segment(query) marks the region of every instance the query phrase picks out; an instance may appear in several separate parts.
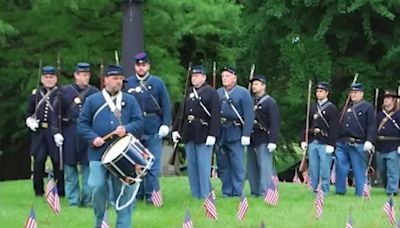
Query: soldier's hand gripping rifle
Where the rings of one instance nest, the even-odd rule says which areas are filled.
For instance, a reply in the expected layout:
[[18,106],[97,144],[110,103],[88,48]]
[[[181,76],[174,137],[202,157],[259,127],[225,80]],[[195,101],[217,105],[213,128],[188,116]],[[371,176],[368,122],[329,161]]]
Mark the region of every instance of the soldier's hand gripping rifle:
[[[185,103],[188,92],[188,88],[190,83],[190,73],[192,65],[192,63],[190,62],[187,69],[186,80],[185,84],[184,95],[182,99],[182,101],[179,107],[178,115],[176,116],[178,123],[177,131],[180,133],[182,133],[183,123],[185,119],[184,120]],[[173,153],[169,160],[169,164],[174,166],[174,167],[179,164],[178,147],[179,142],[175,142],[173,146]]]
[[[306,119],[305,134],[305,140],[304,140],[308,146],[309,136],[308,138],[309,133],[309,129],[310,125],[309,121],[310,115],[311,95],[312,82],[310,79],[309,82],[308,86],[307,103]],[[303,172],[307,171],[308,167],[307,162],[307,150],[303,150],[301,162],[299,168],[300,171]]]

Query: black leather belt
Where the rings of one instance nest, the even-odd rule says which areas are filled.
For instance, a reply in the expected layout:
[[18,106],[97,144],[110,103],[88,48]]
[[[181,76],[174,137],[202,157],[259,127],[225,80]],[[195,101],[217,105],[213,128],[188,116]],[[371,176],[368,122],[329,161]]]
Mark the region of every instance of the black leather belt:
[[221,124],[226,125],[234,124],[236,126],[241,126],[241,124],[240,120],[236,119],[229,119],[225,117],[221,117],[220,120]]
[[395,141],[400,140],[400,137],[388,136],[379,136],[376,138],[380,141]]
[[315,129],[310,129],[309,132],[315,135],[320,135],[324,137],[328,137],[328,134],[321,129],[319,128],[313,128]]
[[345,140],[348,141],[348,142],[353,144],[354,143],[364,143],[365,141],[365,140],[352,137],[345,137]]
[[159,114],[156,112],[143,112],[143,115],[146,116],[154,116]]
[[187,119],[189,123],[196,122],[196,121],[199,122],[203,125],[208,126],[208,122],[200,118],[198,118],[193,115],[189,115],[188,114]]

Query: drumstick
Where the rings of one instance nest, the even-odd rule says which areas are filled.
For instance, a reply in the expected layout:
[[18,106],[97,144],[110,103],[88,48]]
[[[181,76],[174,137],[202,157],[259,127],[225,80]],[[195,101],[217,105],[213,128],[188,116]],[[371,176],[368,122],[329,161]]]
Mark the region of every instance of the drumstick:
[[108,134],[102,137],[103,140],[105,141],[112,137],[115,133],[113,130],[112,132],[111,132]]

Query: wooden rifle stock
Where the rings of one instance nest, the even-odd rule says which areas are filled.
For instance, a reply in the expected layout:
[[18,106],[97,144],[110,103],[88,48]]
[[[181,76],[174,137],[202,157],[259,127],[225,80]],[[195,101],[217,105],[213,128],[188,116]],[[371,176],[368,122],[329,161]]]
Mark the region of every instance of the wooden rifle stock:
[[[178,123],[178,127],[177,131],[181,133],[182,132],[184,117],[183,117],[185,109],[185,101],[187,96],[189,84],[190,82],[190,72],[192,67],[192,63],[190,62],[187,69],[186,79],[185,86],[184,95],[182,99],[182,101],[178,110],[179,110],[179,112],[177,116]],[[178,148],[178,144],[179,142],[175,143],[174,144],[173,151],[172,155],[169,160],[169,164],[174,166],[174,167],[179,164]]]
[[[308,140],[309,128],[310,123],[309,122],[310,112],[311,98],[311,94],[312,82],[313,81],[309,80],[308,88],[307,103],[306,122],[305,137],[305,141],[308,145],[309,138]],[[305,172],[308,168],[307,161],[307,150],[303,150],[303,152],[301,162],[299,168],[299,169],[301,172]]]

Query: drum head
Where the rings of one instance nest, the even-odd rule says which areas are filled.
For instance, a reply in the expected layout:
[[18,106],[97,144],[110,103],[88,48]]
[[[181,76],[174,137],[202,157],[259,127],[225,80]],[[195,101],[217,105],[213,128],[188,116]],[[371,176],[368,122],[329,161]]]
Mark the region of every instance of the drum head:
[[102,161],[103,164],[109,163],[115,159],[125,151],[130,143],[131,139],[131,138],[130,134],[119,139],[110,146],[107,150],[103,156]]

